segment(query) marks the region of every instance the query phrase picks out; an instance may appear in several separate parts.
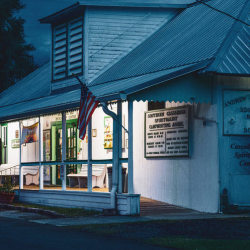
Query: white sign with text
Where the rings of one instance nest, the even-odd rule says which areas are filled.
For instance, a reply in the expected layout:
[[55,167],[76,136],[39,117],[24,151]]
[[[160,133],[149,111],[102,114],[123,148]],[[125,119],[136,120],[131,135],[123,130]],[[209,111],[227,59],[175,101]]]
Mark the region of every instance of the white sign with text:
[[145,112],[145,157],[166,157],[189,156],[189,128],[188,111],[188,107],[180,107],[174,108]]

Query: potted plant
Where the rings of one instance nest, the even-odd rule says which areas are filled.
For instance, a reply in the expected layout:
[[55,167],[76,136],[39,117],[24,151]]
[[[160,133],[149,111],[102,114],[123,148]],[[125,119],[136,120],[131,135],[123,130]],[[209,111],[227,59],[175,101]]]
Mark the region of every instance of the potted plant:
[[11,204],[14,198],[15,194],[13,189],[15,185],[11,183],[11,177],[9,176],[7,177],[6,178],[4,183],[1,187],[0,185],[0,202],[2,203]]

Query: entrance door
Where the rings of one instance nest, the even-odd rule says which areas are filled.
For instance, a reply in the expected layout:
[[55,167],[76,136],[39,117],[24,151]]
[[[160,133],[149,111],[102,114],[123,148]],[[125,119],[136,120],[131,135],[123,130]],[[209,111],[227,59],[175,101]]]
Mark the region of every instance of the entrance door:
[[[73,122],[66,125],[66,160],[77,160],[77,132],[76,123]],[[57,161],[61,161],[62,159],[62,127],[60,124],[58,127],[57,125],[56,136],[56,146],[57,144],[56,151],[56,155]],[[66,168],[66,175],[71,174],[76,174],[77,172],[77,165],[75,164],[68,164]],[[60,165],[57,165],[57,178],[56,183],[57,185],[61,185],[60,172]],[[69,185],[69,180],[70,179],[66,178],[66,185]]]

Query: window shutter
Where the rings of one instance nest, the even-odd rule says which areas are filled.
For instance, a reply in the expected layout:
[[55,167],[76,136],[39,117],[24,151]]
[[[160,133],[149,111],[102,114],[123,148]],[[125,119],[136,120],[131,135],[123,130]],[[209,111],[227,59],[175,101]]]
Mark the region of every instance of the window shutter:
[[73,73],[76,74],[82,73],[83,69],[83,21],[82,17],[81,17],[69,22],[68,33],[68,45],[69,43],[68,50],[68,76],[72,75]]
[[53,36],[53,79],[56,80],[67,77],[66,76],[66,58],[67,34],[67,28],[66,24],[64,24],[54,28]]

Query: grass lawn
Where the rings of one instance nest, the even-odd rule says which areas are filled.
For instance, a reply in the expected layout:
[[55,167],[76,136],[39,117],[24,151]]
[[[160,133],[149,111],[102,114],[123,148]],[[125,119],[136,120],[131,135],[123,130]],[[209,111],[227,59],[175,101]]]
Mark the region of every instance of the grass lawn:
[[154,237],[149,239],[144,241],[144,242],[164,247],[167,247],[176,249],[187,250],[250,250],[250,241],[244,240],[219,240],[197,239],[193,239],[182,237],[176,237],[172,238],[168,237]]
[[45,210],[54,211],[57,213],[65,215],[71,217],[87,216],[91,216],[96,215],[101,213],[101,212],[93,210],[86,210],[82,208],[71,208],[55,207],[38,205],[34,204],[22,203],[14,203],[11,205],[18,206],[19,206],[31,208],[36,208]]
[[231,219],[215,219],[193,220],[173,221],[175,220],[164,220],[141,222],[94,225],[75,226],[75,229],[81,230],[87,232],[110,235],[117,237],[126,238],[173,249],[186,250],[250,250],[250,218],[233,218]]

